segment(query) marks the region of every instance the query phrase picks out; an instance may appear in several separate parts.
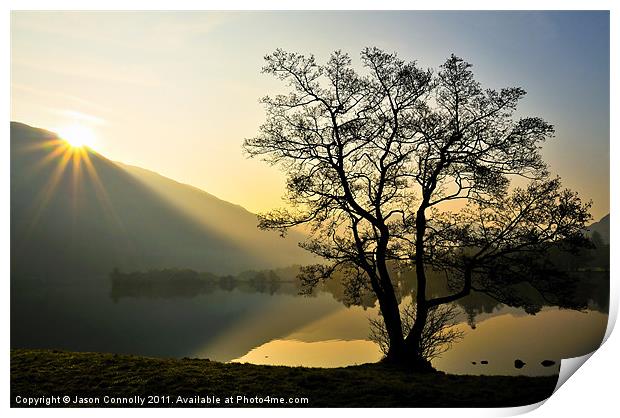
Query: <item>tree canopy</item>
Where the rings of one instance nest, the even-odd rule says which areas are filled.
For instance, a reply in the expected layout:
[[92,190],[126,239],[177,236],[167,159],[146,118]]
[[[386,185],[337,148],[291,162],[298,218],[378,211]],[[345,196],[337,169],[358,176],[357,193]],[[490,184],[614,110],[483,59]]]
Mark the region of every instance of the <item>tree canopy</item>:
[[[245,139],[244,151],[281,167],[287,175],[286,196],[289,206],[260,216],[259,227],[286,232],[288,228],[303,224],[310,225],[311,234],[302,246],[327,261],[304,269],[300,278],[309,289],[338,270],[346,272],[347,285],[353,293],[368,288],[377,296],[389,339],[388,359],[420,363],[420,340],[430,309],[465,296],[475,290],[507,298],[506,286],[536,277],[535,271],[549,271],[542,254],[558,246],[575,248],[585,243],[582,231],[589,218],[589,203],[583,203],[575,192],[562,188],[560,179],[551,175],[541,156],[541,145],[554,134],[554,127],[539,117],[514,117],[517,106],[526,93],[522,88],[484,89],[474,77],[471,64],[452,54],[437,71],[420,68],[415,61],[407,61],[374,47],[361,51],[361,68],[355,69],[348,54],[336,50],[325,64],[318,64],[314,57],[277,50],[266,57],[263,71],[287,83],[289,93],[263,98],[267,118],[256,138]],[[415,322],[404,332],[390,265],[416,269]],[[446,272],[453,293],[432,298],[427,295],[427,274],[430,269]]]

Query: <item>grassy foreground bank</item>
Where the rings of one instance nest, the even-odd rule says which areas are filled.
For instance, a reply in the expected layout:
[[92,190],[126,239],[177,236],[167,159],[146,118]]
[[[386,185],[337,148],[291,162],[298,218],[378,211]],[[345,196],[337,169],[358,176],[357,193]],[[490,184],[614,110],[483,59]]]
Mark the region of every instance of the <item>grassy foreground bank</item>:
[[[413,374],[374,364],[331,369],[252,365],[248,364],[228,364],[199,359],[166,359],[99,353],[82,353],[47,350],[11,349],[11,405],[17,407],[24,406],[24,398],[58,397],[59,402],[50,406],[93,406],[98,407],[139,406],[153,407],[168,406],[229,407],[252,406],[267,407],[282,406],[305,407],[469,407],[522,406],[540,401],[552,395],[558,377],[457,376],[441,373]],[[268,396],[283,399],[283,404],[248,399],[257,397],[264,398]],[[165,397],[156,404],[148,404],[149,395]],[[232,396],[235,402],[226,404],[225,399]],[[213,397],[220,397],[219,405],[213,404]],[[237,395],[246,397],[247,401],[237,401]],[[66,395],[71,399],[67,404],[61,400]],[[120,402],[130,398],[135,401],[131,404]],[[85,403],[73,402],[78,399],[88,398]],[[292,399],[288,398],[307,398],[308,402]],[[145,401],[143,405],[138,404],[142,397]],[[211,403],[205,403],[210,396]]]

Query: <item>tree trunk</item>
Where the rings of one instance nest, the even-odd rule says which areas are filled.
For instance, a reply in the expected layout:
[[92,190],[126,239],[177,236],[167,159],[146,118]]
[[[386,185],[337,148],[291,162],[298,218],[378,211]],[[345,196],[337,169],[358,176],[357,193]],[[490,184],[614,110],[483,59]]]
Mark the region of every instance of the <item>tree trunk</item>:
[[389,338],[389,349],[385,359],[387,362],[396,363],[401,363],[407,356],[404,336],[402,330],[401,319],[397,304],[395,310],[392,305],[393,304],[386,301],[382,304],[380,300],[380,305],[381,311]]
[[423,332],[428,316],[428,307],[425,305],[420,305],[419,302],[416,306],[416,314],[415,321],[410,331],[405,340],[407,350],[409,351],[421,359],[423,358],[422,345],[421,347]]
[[405,357],[405,342],[403,332],[399,306],[389,273],[386,258],[388,237],[385,230],[378,244],[376,254],[376,262],[381,290],[377,295],[382,316],[385,324],[389,339],[389,350],[386,356],[386,360],[391,361],[398,361]]
[[425,207],[423,204],[419,209],[416,215],[416,246],[415,261],[417,282],[416,297],[416,312],[415,321],[409,333],[405,339],[406,364],[420,371],[429,371],[434,370],[429,361],[424,358],[421,345],[423,332],[428,318],[428,311],[429,307],[426,298],[426,281],[424,251],[424,238],[426,227]]
[[[384,263],[378,263],[378,269],[381,282],[384,292],[378,299],[381,311],[389,338],[389,349],[383,362],[394,365],[400,368],[418,372],[425,372],[434,371],[429,361],[423,358],[419,349],[419,345],[420,339],[413,340],[414,344],[408,342],[405,338],[403,332],[399,306],[389,275],[386,264]],[[428,309],[424,307],[421,320],[416,320],[414,327],[419,324],[423,327],[426,321]],[[421,330],[419,333],[421,337]]]
[[[407,342],[403,333],[402,323],[399,306],[387,266],[387,247],[389,231],[382,231],[375,255],[380,291],[376,292],[389,340],[389,347],[384,362],[414,371],[434,371],[430,363],[422,357],[419,347],[420,338],[413,339],[411,344]],[[417,318],[413,328],[421,326],[420,332],[415,332],[421,336],[427,316],[428,311],[424,302],[421,316]],[[421,298],[425,301],[425,276],[422,276],[423,283],[422,292],[418,292],[418,303]],[[420,280],[418,280],[418,288],[420,288]],[[425,231],[422,230],[422,238]]]

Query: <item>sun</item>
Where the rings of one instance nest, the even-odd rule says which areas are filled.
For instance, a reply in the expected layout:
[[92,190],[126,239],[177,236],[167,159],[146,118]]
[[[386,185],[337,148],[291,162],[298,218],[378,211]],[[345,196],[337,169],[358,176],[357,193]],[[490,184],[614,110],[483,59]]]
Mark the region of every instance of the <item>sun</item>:
[[58,132],[59,136],[63,139],[72,147],[76,148],[87,147],[91,148],[95,145],[96,141],[96,137],[93,131],[89,128],[83,125],[73,124],[59,129]]

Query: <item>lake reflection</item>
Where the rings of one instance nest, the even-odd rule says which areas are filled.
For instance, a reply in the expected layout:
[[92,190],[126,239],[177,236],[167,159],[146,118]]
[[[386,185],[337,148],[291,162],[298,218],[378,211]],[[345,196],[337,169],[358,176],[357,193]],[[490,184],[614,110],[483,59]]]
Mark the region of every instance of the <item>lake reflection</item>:
[[[173,297],[162,297],[156,293],[127,295],[111,292],[108,279],[101,277],[84,283],[52,286],[13,283],[11,291],[11,347],[54,348],[78,351],[98,351],[164,357],[199,357],[222,361],[236,361],[252,363],[333,367],[378,361],[381,356],[378,346],[368,340],[368,319],[378,316],[376,307],[344,306],[336,292],[319,292],[311,297],[298,296],[294,283],[279,283],[277,287],[233,286],[212,288],[191,294],[181,292]],[[483,300],[463,304],[467,311],[461,315],[460,325],[466,336],[434,363],[434,367],[449,373],[484,374],[557,374],[560,359],[582,355],[598,348],[605,331],[607,316],[602,302],[592,300],[587,311],[582,312],[545,307],[536,315]],[[517,357],[528,364],[522,369],[516,370],[512,364]],[[555,360],[557,364],[546,369],[540,365],[541,360]],[[489,361],[486,365],[479,364],[481,360]]]
[[[434,368],[455,374],[550,375],[559,372],[560,359],[584,355],[598,348],[607,324],[607,315],[596,311],[579,312],[554,308],[546,308],[536,315],[528,315],[507,307],[503,307],[478,323],[474,330],[464,322],[456,326],[466,334],[462,340],[433,362]],[[368,323],[364,319],[377,313],[364,315],[356,309],[345,308],[298,330],[283,338],[267,342],[234,361],[262,364],[298,366],[335,367],[379,361],[382,353],[375,344],[365,339],[363,331],[357,333],[352,330],[361,329]],[[351,324],[346,341],[336,339],[333,330],[344,330],[347,324]],[[513,368],[515,358],[524,361],[527,365],[521,370]],[[539,363],[543,360],[555,360],[556,366],[544,367]],[[480,364],[483,359],[489,364]]]

